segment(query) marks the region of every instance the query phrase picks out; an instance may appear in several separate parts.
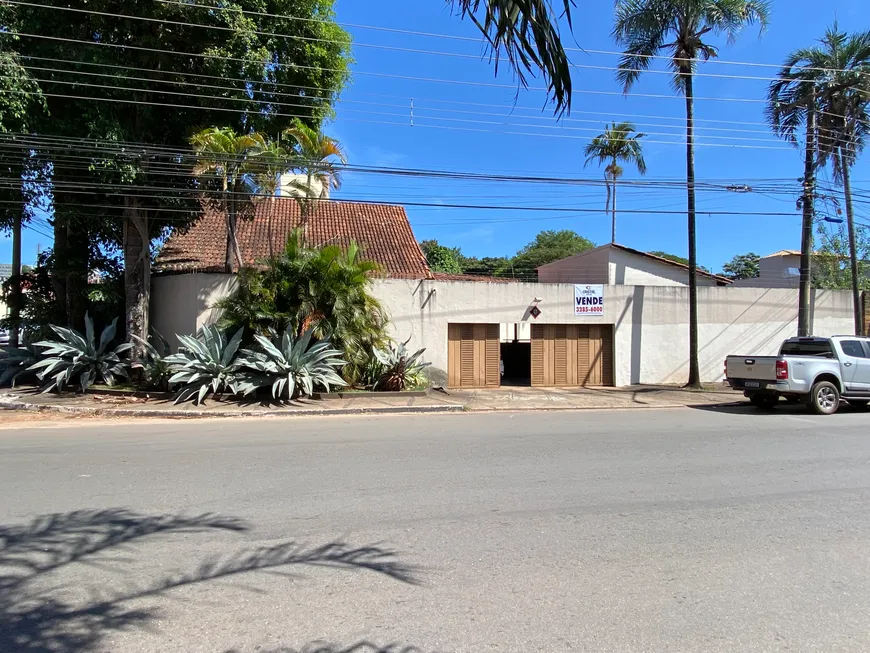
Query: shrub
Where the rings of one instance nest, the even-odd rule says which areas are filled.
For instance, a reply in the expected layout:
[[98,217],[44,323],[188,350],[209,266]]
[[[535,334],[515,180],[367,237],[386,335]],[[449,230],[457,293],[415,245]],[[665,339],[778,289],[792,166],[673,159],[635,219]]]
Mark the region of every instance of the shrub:
[[51,329],[60,337],[60,341],[38,341],[34,346],[44,348],[43,359],[30,366],[28,370],[40,370],[37,375],[40,380],[50,379],[43,388],[43,393],[56,389],[62,391],[66,384],[77,378],[83,392],[96,380],[101,380],[110,385],[114,385],[116,376],[127,377],[128,373],[125,362],[119,356],[133,347],[131,343],[123,343],[110,350],[109,345],[114,339],[117,332],[117,317],[102,331],[99,343],[95,341],[93,319],[87,313],[85,317],[86,332],[84,336],[74,329],[51,325]]
[[372,276],[381,272],[378,264],[363,259],[359,247],[353,242],[346,250],[334,245],[317,248],[306,247],[298,230],[290,236],[282,253],[263,262],[261,268],[240,270],[235,291],[215,305],[223,310],[222,325],[232,329],[245,327],[250,334],[267,335],[272,330],[280,332],[289,327],[297,337],[310,328],[314,329],[313,338],[330,341],[348,363],[343,369],[343,377],[349,381],[359,380],[367,360],[367,352],[386,343],[387,316],[382,306],[369,292]]
[[144,388],[166,391],[169,389],[169,380],[173,373],[171,365],[167,359],[170,354],[170,347],[167,341],[155,329],[147,341],[140,338],[133,333],[132,337],[142,346],[142,355],[131,364],[132,369],[142,371],[141,380]]
[[13,388],[20,377],[35,376],[35,372],[29,369],[42,358],[42,354],[30,340],[26,331],[20,347],[13,347],[9,346],[0,348],[4,355],[0,363],[0,386],[9,383]]
[[307,330],[298,340],[294,340],[293,330],[288,328],[281,336],[273,331],[271,339],[256,334],[255,338],[262,351],[248,349],[242,350],[238,365],[247,368],[239,388],[245,395],[270,386],[273,399],[292,399],[300,395],[311,395],[318,386],[328,392],[331,386],[341,387],[346,384],[337,371],[346,363],[341,358],[341,352],[333,348],[328,339],[312,343],[313,329]]
[[374,354],[383,369],[373,389],[388,391],[401,391],[421,383],[423,370],[431,364],[419,361],[426,348],[421,349],[411,355],[406,348],[407,342],[403,343],[391,343],[386,349],[375,349]]
[[175,404],[192,399],[199,405],[209,393],[218,394],[230,389],[233,394],[238,394],[237,384],[239,380],[238,369],[234,359],[239,348],[243,334],[243,329],[238,330],[228,342],[217,326],[204,326],[196,336],[178,336],[181,347],[178,353],[168,356],[163,360],[170,365],[173,374],[168,381],[169,385],[183,384],[176,395]]

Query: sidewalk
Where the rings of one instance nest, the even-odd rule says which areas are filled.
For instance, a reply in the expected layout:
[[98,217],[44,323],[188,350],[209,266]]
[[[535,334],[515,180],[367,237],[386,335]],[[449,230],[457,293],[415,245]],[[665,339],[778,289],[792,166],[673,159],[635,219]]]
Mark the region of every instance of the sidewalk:
[[620,388],[593,387],[579,388],[549,388],[507,387],[485,390],[449,390],[449,398],[460,401],[470,411],[552,410],[615,409],[684,407],[690,405],[710,405],[742,401],[744,396],[720,384],[704,390],[689,390],[676,386],[632,386]]
[[[340,399],[295,401],[289,404],[273,404],[257,400],[239,401],[208,399],[200,407],[189,403],[175,405],[169,400],[89,394],[40,394],[31,389],[14,389],[0,393],[0,410],[21,412],[29,420],[59,416],[140,417],[169,418],[270,417],[367,414],[510,411],[663,408],[730,403],[743,400],[742,395],[722,386],[700,391],[687,390],[674,386],[633,386],[625,388],[549,388],[505,387],[496,389],[431,391],[424,396],[378,396],[366,395]],[[6,411],[2,418],[15,420],[15,414]]]

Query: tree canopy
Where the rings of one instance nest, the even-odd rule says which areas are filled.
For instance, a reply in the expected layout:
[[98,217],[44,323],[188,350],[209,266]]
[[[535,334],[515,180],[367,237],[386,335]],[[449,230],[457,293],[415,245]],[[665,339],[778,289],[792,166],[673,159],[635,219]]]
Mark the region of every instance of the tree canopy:
[[[835,228],[822,227],[818,230],[819,244],[812,257],[812,283],[814,287],[822,289],[850,289],[852,285],[848,231],[842,226]],[[856,247],[858,274],[858,285],[860,290],[870,290],[870,235],[865,227],[856,225]]]
[[464,272],[461,262],[462,256],[458,248],[449,248],[439,244],[437,240],[427,240],[420,243],[421,249],[426,257],[427,263],[433,272],[437,272],[453,274],[460,274]]
[[[42,187],[52,197],[54,233],[55,294],[71,324],[81,323],[85,307],[90,244],[97,243],[103,250],[124,247],[126,272],[146,262],[149,241],[170,227],[182,228],[201,213],[189,167],[177,153],[188,149],[188,137],[207,126],[223,125],[240,133],[260,131],[274,137],[300,120],[314,128],[332,113],[335,102],[348,77],[350,36],[333,21],[333,0],[227,0],[215,8],[193,3],[136,2],[120,13],[118,0],[72,0],[62,5],[0,5],[0,49],[20,55],[46,99],[48,111],[43,117],[35,112],[28,126],[33,150],[41,163],[51,168],[50,183]],[[136,280],[140,305],[147,280],[147,269]],[[153,193],[154,187],[171,188],[171,192]]]
[[510,278],[526,281],[537,281],[536,267],[586,251],[595,247],[593,242],[571,230],[546,230],[537,234],[535,239],[522,248],[513,257],[470,257],[463,255],[459,248],[449,248],[440,244],[435,240],[422,241],[421,246],[432,271]]
[[758,278],[760,274],[759,265],[760,257],[757,253],[750,252],[750,253],[734,256],[731,261],[723,265],[723,275],[733,280],[753,278]]

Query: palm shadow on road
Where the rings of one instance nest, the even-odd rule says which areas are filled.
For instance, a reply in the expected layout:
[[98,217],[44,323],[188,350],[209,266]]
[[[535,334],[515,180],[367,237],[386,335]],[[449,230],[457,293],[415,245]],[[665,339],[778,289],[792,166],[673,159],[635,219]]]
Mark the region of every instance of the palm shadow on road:
[[[92,649],[111,633],[145,627],[160,615],[156,607],[133,607],[129,604],[136,599],[155,598],[174,589],[257,571],[275,571],[294,565],[325,567],[342,570],[365,570],[385,575],[401,582],[415,584],[419,569],[398,561],[396,551],[377,545],[355,547],[339,541],[312,547],[290,541],[267,547],[239,551],[225,558],[204,560],[190,572],[181,570],[161,576],[150,583],[112,591],[104,587],[72,588],[59,584],[53,574],[73,565],[86,565],[123,574],[123,564],[136,556],[147,560],[147,542],[157,537],[173,534],[206,534],[219,531],[240,533],[250,529],[241,519],[210,514],[190,517],[173,515],[145,515],[123,509],[80,511],[42,516],[22,525],[0,525],[0,651],[22,653],[83,653]],[[87,599],[73,598],[72,589],[86,592]],[[124,558],[110,556],[114,552],[124,554]]]

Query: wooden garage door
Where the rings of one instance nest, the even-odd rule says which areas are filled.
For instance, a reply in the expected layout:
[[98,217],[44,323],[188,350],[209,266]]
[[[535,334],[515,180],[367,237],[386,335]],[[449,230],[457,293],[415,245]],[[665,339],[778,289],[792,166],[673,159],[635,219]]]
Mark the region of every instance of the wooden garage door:
[[532,325],[531,382],[532,386],[575,386],[590,385],[613,386],[613,346],[612,327],[608,325]]
[[499,324],[448,324],[448,386],[454,388],[471,388],[498,387],[500,383],[500,357]]

